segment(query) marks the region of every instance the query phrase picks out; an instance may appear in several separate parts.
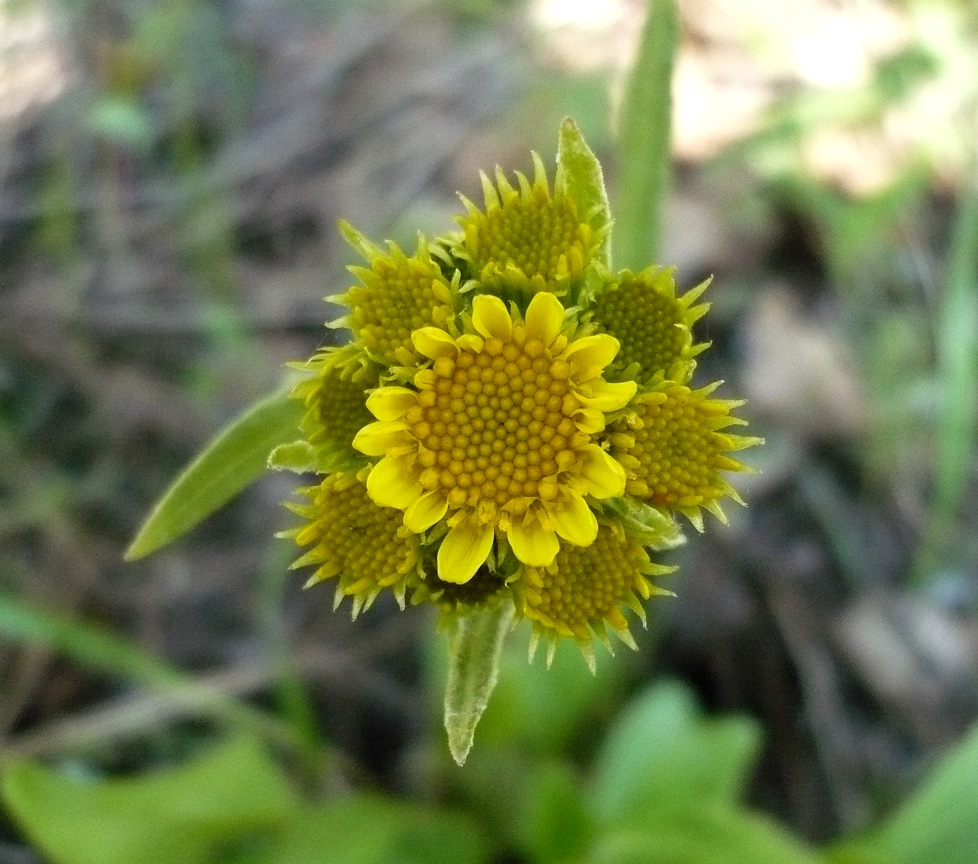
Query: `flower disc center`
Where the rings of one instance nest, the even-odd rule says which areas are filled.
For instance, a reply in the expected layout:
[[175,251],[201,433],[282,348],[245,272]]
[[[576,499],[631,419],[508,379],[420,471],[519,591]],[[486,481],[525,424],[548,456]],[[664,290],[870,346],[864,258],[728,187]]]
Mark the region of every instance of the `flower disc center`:
[[450,508],[477,507],[522,512],[533,498],[549,502],[558,496],[558,476],[578,464],[577,450],[590,443],[590,435],[580,432],[573,416],[582,408],[569,383],[571,368],[567,362],[553,358],[541,340],[531,339],[520,344],[521,328],[516,329],[512,343],[489,337],[479,350],[466,345],[455,359],[440,356],[433,365],[433,376],[420,391],[417,405],[404,417],[420,444],[418,457],[423,467],[419,482],[426,489],[446,492]]

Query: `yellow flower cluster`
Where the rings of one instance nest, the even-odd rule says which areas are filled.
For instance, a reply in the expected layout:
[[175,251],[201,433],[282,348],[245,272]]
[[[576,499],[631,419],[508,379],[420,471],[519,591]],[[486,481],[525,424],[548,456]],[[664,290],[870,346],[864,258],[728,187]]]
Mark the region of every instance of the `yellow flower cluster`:
[[609,632],[632,644],[623,610],[629,608],[645,623],[642,601],[663,590],[649,580],[672,569],[652,562],[648,552],[674,545],[680,535],[675,516],[682,515],[701,531],[703,509],[724,520],[719,499],[741,500],[720,472],[747,470],[729,454],[760,441],[724,430],[742,422],[731,413],[741,402],[710,398],[717,384],[690,389],[696,358],[708,345],[694,342],[692,327],[709,309],[699,300],[707,283],[679,295],[671,269],[611,272],[603,258],[610,223],[605,212],[581,212],[559,166],[552,186],[535,153],[533,179],[516,172],[514,185],[497,169],[494,184],[483,174],[484,207],[464,199],[457,233],[420,242],[411,256],[392,243],[382,250],[344,223],[340,230],[366,263],[349,269],[358,282],[335,299],[350,311],[332,326],[348,328],[353,338],[342,348],[325,348],[300,367],[307,375],[294,391],[308,409],[300,430],[319,484],[298,491],[307,500],[292,508],[305,522],[288,534],[308,550],[294,566],[316,566],[310,584],[337,577],[338,597],[352,596],[355,615],[387,589],[401,602],[433,602],[452,615],[507,602],[534,626],[534,642],[573,638],[593,665],[593,639],[608,643]]

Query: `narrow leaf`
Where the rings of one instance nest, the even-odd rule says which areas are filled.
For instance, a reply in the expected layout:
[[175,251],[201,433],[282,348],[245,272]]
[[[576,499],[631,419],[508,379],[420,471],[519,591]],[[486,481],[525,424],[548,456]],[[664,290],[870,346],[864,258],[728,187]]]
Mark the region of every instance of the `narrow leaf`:
[[126,561],[139,559],[169,544],[186,533],[244,489],[266,470],[269,454],[275,447],[294,441],[304,408],[283,390],[260,400],[229,424],[177,478],[150,513],[126,553]]
[[44,645],[85,666],[125,678],[129,678],[151,686],[164,687],[180,684],[186,680],[181,673],[128,639],[92,624],[76,621],[59,614],[41,609],[32,604],[0,591],[0,637],[15,642],[25,642]]
[[619,172],[616,187],[614,243],[615,266],[638,270],[648,265],[659,252],[662,232],[662,213],[670,177],[671,99],[671,78],[678,37],[678,23],[674,0],[651,0],[648,16],[634,67],[627,82],[618,133],[619,147]]
[[[138,683],[163,695],[163,701],[155,705],[147,703],[148,713],[144,716],[130,705],[119,729],[136,728],[146,720],[157,726],[167,709],[187,714],[217,716],[269,739],[281,746],[298,749],[299,744],[293,731],[282,721],[207,685],[152,654],[130,639],[90,622],[79,621],[0,592],[0,638],[13,642],[41,645],[84,667]],[[67,745],[84,739],[87,729],[83,722],[68,720],[56,739]],[[103,742],[111,723],[103,717],[98,732],[99,740]]]
[[449,648],[450,658],[444,705],[444,720],[452,756],[459,765],[463,765],[473,742],[475,729],[487,705],[498,678],[499,659],[505,635],[509,630],[514,611],[510,604],[502,604],[495,609],[481,610],[457,618],[452,625]]
[[978,171],[967,188],[955,223],[937,338],[939,388],[943,398],[937,433],[935,486],[929,524],[923,538],[914,570],[915,579],[922,584],[940,565],[950,543],[954,541],[953,527],[969,480],[978,442],[976,423],[978,419],[978,276]]
[[602,263],[610,267],[610,235],[608,231],[611,220],[610,207],[600,164],[585,140],[574,120],[567,118],[562,123],[559,132],[557,158],[560,182],[564,184],[564,190],[576,204],[580,216],[588,219],[592,229],[605,232],[601,250]]

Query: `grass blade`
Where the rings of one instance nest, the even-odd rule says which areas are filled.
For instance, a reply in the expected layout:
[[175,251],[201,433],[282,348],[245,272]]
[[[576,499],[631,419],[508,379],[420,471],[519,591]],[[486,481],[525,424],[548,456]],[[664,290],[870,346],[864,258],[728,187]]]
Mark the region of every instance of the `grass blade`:
[[952,535],[953,524],[972,473],[978,442],[976,431],[978,427],[978,170],[961,203],[954,227],[943,305],[936,335],[938,385],[942,398],[941,414],[938,418],[934,491],[929,523],[924,534],[914,570],[915,582],[923,585],[942,562]]
[[619,160],[614,213],[613,250],[616,267],[638,270],[648,265],[659,252],[662,232],[662,211],[669,183],[671,154],[671,78],[678,37],[678,17],[673,0],[652,0],[635,64],[627,84],[619,126]]
[[0,638],[17,643],[38,644],[68,658],[80,666],[131,681],[160,693],[170,702],[183,707],[188,713],[218,716],[240,728],[250,729],[277,743],[298,751],[300,746],[295,733],[286,723],[227,695],[204,686],[190,675],[172,666],[129,639],[91,623],[74,620],[65,615],[43,609],[0,591]]

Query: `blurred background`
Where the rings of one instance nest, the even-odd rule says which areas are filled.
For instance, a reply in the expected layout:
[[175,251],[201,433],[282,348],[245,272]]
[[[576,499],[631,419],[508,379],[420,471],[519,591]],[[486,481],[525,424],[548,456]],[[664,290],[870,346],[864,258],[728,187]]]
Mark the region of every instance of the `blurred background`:
[[[413,248],[415,232],[451,231],[459,191],[479,201],[478,169],[531,170],[530,149],[552,161],[560,119],[573,115],[604,165],[615,210],[617,110],[647,12],[644,0],[437,0],[413,3],[322,0],[2,0],[0,13],[0,752],[97,782],[184,764],[231,727],[273,740],[278,765],[309,801],[361,794],[459,813],[481,850],[464,861],[545,862],[554,841],[529,841],[523,780],[538,770],[588,790],[609,729],[650,682],[668,682],[692,724],[737,715],[750,729],[743,802],[804,842],[822,846],[869,829],[907,798],[978,717],[978,515],[975,456],[978,385],[978,11],[970,0],[679,0],[681,35],[673,77],[673,182],[667,203],[662,263],[676,263],[683,288],[713,275],[712,310],[697,337],[713,341],[697,380],[726,380],[720,395],[750,399],[743,413],[768,444],[744,457],[761,472],[733,480],[750,505],[661,560],[679,565],[674,598],[653,600],[640,652],[601,658],[593,680],[573,650],[560,651],[553,672],[525,665],[526,633],[519,633],[466,770],[449,762],[438,711],[441,640],[427,611],[380,602],[353,625],[328,588],[301,591],[303,576],[285,571],[296,550],[272,535],[291,523],[283,507],[296,478],[267,476],[179,544],[134,565],[121,557],[143,517],[180,468],[236,413],[281,382],[285,361],[306,357],[326,339],[324,296],[345,290],[353,255],[334,227],[341,216],[369,235]],[[42,862],[37,827],[0,815],[0,863]],[[239,850],[191,860],[252,861]]]

